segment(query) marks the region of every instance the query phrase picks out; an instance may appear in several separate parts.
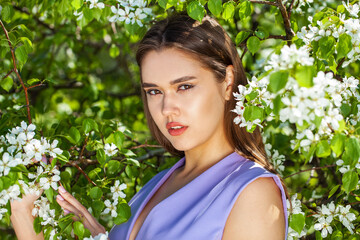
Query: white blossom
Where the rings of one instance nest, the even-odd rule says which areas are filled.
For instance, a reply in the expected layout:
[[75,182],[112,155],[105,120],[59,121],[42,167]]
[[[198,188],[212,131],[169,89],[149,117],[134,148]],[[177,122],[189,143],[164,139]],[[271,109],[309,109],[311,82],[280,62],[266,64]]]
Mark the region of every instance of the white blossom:
[[111,212],[111,216],[114,218],[117,217],[117,208],[118,200],[116,199],[112,202],[108,199],[104,201],[104,203],[106,207],[104,211],[103,210],[103,214],[109,214],[107,213]]
[[120,184],[120,181],[118,180],[116,180],[114,186],[113,185],[110,189],[113,195],[113,197],[112,195],[113,200],[117,200],[119,196],[121,198],[125,198],[126,196],[126,194],[121,191],[127,188],[126,184]]
[[0,221],[2,219],[4,214],[9,211],[5,208],[0,208]]
[[94,237],[90,236],[89,238],[84,238],[84,240],[108,240],[108,232],[104,233],[100,233]]
[[89,8],[92,9],[92,8],[96,8],[103,9],[105,7],[104,3],[100,2],[97,1],[99,0],[87,0],[87,2],[90,2]]
[[314,225],[314,229],[320,231],[321,229],[321,235],[323,238],[327,237],[327,235],[332,233],[333,230],[331,226],[330,226],[332,219],[332,217],[326,217],[328,218],[323,217],[320,217],[318,221],[319,222]]
[[111,145],[109,144],[105,144],[104,148],[105,152],[106,155],[111,157],[111,156],[115,155],[118,151],[118,150],[115,144],[111,143]]
[[9,174],[10,170],[11,167],[15,167],[16,166],[20,163],[21,159],[15,158],[14,158],[7,152],[5,152],[2,157],[2,160],[0,162],[0,176],[5,175],[5,176]]

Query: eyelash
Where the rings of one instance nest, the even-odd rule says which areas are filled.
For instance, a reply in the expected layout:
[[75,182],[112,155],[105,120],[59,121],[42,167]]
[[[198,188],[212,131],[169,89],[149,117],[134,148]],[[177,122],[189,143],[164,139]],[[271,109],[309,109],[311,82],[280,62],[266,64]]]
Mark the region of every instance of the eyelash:
[[[195,86],[191,84],[183,84],[178,87],[178,91],[185,91],[189,90]],[[160,94],[161,92],[160,90],[156,89],[150,89],[146,91],[146,94],[151,95],[149,96],[154,96]],[[181,89],[182,88],[184,89]]]

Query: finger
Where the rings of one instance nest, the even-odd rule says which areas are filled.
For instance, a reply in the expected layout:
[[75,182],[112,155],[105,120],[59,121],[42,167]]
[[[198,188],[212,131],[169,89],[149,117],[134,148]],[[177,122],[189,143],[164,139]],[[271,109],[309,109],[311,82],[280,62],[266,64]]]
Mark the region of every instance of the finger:
[[[81,218],[85,218],[86,221],[91,225],[97,225],[99,224],[96,220],[80,202],[69,193],[67,192],[63,186],[60,186],[58,190],[60,194],[61,198],[57,198],[58,203],[65,209],[66,209],[72,212]],[[64,199],[63,201],[60,199]]]
[[65,209],[67,214],[71,212],[72,213],[73,213],[78,216],[80,216],[82,215],[80,210],[78,209],[70,203],[64,199],[61,195],[57,195],[56,200],[58,204],[62,207],[63,210],[64,208],[64,212],[65,214]]
[[60,186],[58,190],[59,193],[62,198],[72,205],[77,209],[82,212],[87,212],[87,209],[75,198],[69,193],[67,192],[63,186]]

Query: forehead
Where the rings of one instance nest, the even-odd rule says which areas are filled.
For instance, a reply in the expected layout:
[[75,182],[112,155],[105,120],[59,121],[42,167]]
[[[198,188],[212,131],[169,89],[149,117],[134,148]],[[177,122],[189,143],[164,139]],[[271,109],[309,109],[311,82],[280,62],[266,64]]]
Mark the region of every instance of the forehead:
[[167,79],[175,79],[181,77],[185,75],[195,75],[200,73],[204,69],[200,61],[189,54],[177,49],[173,48],[169,48],[158,51],[153,50],[146,54],[141,64],[141,73],[143,82],[150,82],[162,80]]

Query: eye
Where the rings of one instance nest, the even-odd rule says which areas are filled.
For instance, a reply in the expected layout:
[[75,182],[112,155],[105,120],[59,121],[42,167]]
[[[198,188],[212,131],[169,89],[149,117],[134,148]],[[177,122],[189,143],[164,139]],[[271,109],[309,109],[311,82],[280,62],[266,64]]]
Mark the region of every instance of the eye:
[[161,94],[161,91],[157,89],[150,89],[145,92],[149,95],[155,96],[153,95]]
[[182,85],[181,85],[177,88],[180,90],[184,91],[190,89],[194,87],[194,85],[190,84],[184,84]]

